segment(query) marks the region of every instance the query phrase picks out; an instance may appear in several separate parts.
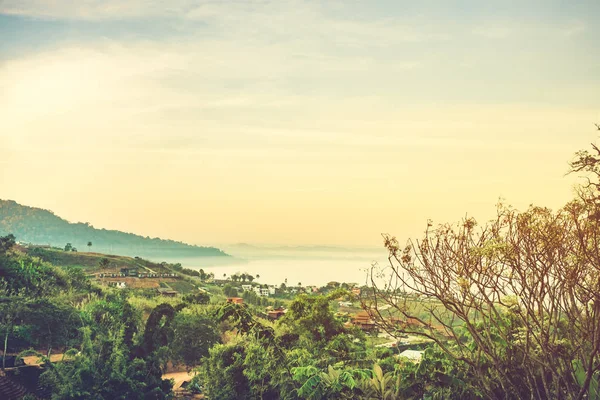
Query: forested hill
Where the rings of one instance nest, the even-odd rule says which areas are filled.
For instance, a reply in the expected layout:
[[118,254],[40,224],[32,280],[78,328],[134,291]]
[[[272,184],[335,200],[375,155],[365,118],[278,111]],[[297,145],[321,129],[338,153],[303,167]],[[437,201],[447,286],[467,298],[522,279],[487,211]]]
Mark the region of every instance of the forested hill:
[[[63,247],[69,242],[80,251],[94,251],[133,256],[160,257],[219,257],[228,255],[218,248],[191,245],[181,242],[156,238],[152,238],[114,230],[98,229],[87,223],[71,223],[57,216],[52,211],[22,205],[10,200],[0,200],[0,236],[10,234],[15,235],[17,241],[36,244],[47,244],[52,246]],[[92,246],[88,248],[88,242],[92,242]]]

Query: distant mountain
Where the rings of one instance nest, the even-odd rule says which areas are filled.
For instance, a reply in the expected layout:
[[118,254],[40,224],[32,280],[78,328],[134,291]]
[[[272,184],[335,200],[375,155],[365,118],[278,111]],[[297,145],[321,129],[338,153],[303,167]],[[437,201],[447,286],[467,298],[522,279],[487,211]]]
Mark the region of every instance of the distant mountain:
[[346,253],[350,252],[359,253],[367,253],[380,252],[384,246],[376,247],[339,246],[323,245],[257,245],[241,242],[243,243],[236,243],[228,245],[228,247],[260,251],[264,250],[275,251],[279,250],[284,251],[311,252],[337,252]]
[[362,247],[348,247],[334,246],[312,245],[289,246],[281,245],[256,245],[245,243],[237,243],[235,244],[221,244],[219,247],[230,253],[247,260],[266,259],[347,259],[371,261],[382,257],[387,257],[387,251],[384,246],[378,248]]
[[[52,211],[21,205],[11,200],[0,200],[0,237],[12,233],[19,242],[38,244],[44,244],[63,248],[68,242],[80,251],[94,251],[115,254],[156,258],[191,257],[219,257],[228,255],[218,248],[191,245],[181,242],[156,238],[152,238],[114,230],[98,229],[87,223],[71,223],[55,215]],[[92,247],[88,248],[87,243],[92,241]]]

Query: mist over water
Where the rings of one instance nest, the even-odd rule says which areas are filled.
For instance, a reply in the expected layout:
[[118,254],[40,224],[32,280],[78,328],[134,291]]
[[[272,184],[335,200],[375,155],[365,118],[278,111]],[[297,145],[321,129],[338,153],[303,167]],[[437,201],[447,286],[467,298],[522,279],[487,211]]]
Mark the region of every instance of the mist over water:
[[202,269],[206,272],[213,272],[216,279],[224,279],[224,273],[227,278],[236,273],[244,272],[254,276],[261,276],[256,281],[265,284],[295,286],[300,282],[303,286],[310,285],[322,286],[332,281],[352,283],[362,285],[367,282],[368,272],[374,262],[384,266],[387,262],[387,254],[385,249],[357,249],[314,247],[279,247],[263,248],[246,245],[236,245],[234,246],[223,246],[224,250],[234,257],[222,258],[213,258],[199,257],[172,259],[166,261],[181,263],[184,267],[194,269]]

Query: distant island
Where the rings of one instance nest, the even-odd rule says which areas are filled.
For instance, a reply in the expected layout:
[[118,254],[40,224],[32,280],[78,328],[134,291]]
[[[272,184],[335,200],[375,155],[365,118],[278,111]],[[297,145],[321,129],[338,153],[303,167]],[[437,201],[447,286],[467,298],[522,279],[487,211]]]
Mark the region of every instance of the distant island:
[[72,223],[56,215],[52,211],[23,205],[11,200],[0,200],[0,236],[4,235],[13,234],[19,242],[41,244],[63,248],[67,245],[80,251],[95,251],[113,254],[159,258],[186,257],[228,257],[229,255],[217,248],[192,245],[177,241],[146,237],[116,230],[98,229],[86,222]]

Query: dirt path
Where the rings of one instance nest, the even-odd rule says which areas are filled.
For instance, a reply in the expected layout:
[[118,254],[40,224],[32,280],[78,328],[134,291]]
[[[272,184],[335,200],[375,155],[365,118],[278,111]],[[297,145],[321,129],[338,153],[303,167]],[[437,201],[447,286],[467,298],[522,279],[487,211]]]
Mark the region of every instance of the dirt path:
[[135,263],[138,267],[146,270],[150,272],[151,273],[157,274],[156,273],[156,272],[148,267],[138,262],[135,262]]
[[184,381],[187,381],[191,380],[194,375],[191,373],[188,374],[185,370],[181,372],[173,372],[165,374],[161,377],[164,379],[172,379],[174,380],[174,384],[173,389],[178,389]]
[[[23,358],[25,365],[38,365],[40,364],[38,356],[25,356],[27,357],[23,357]],[[63,359],[63,354],[51,354],[50,358],[51,362],[59,362]]]

